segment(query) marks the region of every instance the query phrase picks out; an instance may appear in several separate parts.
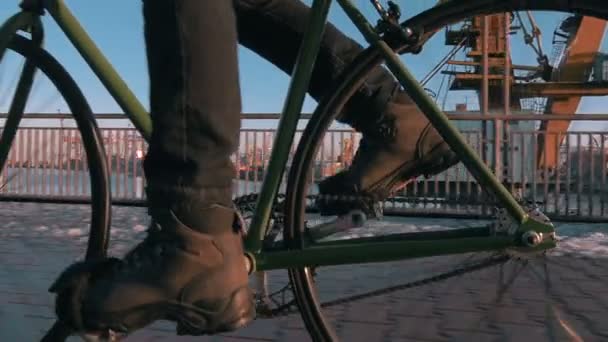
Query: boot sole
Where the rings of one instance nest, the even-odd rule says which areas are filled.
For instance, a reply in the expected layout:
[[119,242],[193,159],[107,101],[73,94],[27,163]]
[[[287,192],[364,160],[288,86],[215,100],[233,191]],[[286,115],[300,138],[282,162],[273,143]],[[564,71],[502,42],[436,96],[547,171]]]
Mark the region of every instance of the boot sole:
[[[442,172],[457,164],[460,160],[456,154],[451,149],[445,142],[438,145],[434,148],[421,159],[411,162],[405,163],[390,173],[382,180],[371,186],[366,192],[372,193],[379,188],[384,188],[395,189],[397,184],[409,181],[416,177],[423,175],[426,179]],[[320,211],[321,216],[332,216],[345,214],[345,211],[338,208],[334,210],[325,205]]]
[[396,184],[409,181],[411,179],[422,175],[426,178],[436,175],[446,170],[455,165],[459,162],[459,158],[446,143],[442,143],[434,148],[422,158],[413,162],[409,162],[404,164],[388,175],[385,179],[391,179],[387,185],[381,181],[371,186],[369,191],[372,192],[380,186],[392,189]]
[[411,176],[402,176],[402,179],[408,179],[419,175],[423,175],[428,178],[444,171],[457,164],[461,159],[456,155],[446,143],[443,143],[431,151],[426,157],[422,159],[423,166],[421,171],[414,169],[409,172]]
[[[159,319],[164,319],[177,322],[176,331],[177,335],[189,335],[193,336],[210,335],[237,330],[245,326],[254,320],[256,316],[254,297],[250,288],[246,286],[238,289],[228,298],[212,304],[201,302],[190,304],[177,301],[166,301],[149,304],[120,312],[110,312],[100,313],[98,317],[103,317],[102,322],[95,331],[103,331],[109,329],[126,335]],[[131,322],[130,326],[125,322]]]

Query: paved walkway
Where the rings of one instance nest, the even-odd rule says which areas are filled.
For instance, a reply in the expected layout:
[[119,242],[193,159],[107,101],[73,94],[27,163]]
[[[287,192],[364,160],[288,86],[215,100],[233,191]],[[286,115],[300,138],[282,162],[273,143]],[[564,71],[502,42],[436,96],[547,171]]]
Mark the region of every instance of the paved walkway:
[[[546,276],[544,264],[537,260],[519,272],[519,264],[509,262],[502,268],[496,267],[446,282],[398,292],[332,308],[330,312],[343,341],[608,341],[608,257],[585,254],[583,250],[564,248],[549,256],[547,266],[550,276]],[[86,238],[89,210],[86,206],[15,203],[0,202],[0,341],[38,341],[54,320],[52,298],[45,290],[67,264],[83,255]],[[455,266],[468,256],[452,256],[391,263],[322,269],[318,279],[324,299],[423,278],[437,271]],[[298,314],[271,320],[258,320],[248,327],[238,332],[211,337],[175,337],[172,324],[160,323],[131,335],[126,341],[309,341],[308,336]],[[143,236],[148,220],[144,208],[115,207],[114,211],[111,255],[120,254]],[[471,225],[473,221],[426,220],[408,220],[411,227]],[[284,272],[272,272],[270,285],[275,288],[285,282]],[[589,234],[606,228],[600,226],[579,226]],[[508,283],[511,274],[519,274],[501,296],[502,283]],[[570,224],[557,229],[575,229]]]

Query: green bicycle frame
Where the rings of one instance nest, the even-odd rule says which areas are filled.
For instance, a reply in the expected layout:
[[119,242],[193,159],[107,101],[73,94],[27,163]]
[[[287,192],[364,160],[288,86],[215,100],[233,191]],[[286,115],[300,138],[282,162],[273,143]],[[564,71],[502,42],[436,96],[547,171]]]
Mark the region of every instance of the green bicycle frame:
[[[451,234],[450,238],[439,238],[435,236],[426,240],[399,239],[395,242],[385,239],[355,239],[340,243],[315,243],[302,250],[262,250],[262,241],[268,226],[273,203],[279,187],[288,157],[320,44],[332,0],[313,0],[308,28],[304,35],[279,123],[267,172],[258,201],[255,214],[245,240],[245,249],[255,265],[252,270],[299,267],[314,265],[333,265],[395,260],[438,255],[502,249],[521,245],[518,239],[523,233],[531,231],[546,234],[554,233],[552,226],[530,219],[510,193],[494,176],[491,171],[467,144],[456,128],[427,94],[397,56],[381,38],[374,28],[350,0],[336,0],[369,43],[380,51],[390,69],[444,139],[461,158],[466,167],[485,188],[496,195],[500,202],[520,225],[516,236],[502,237],[485,233],[476,235],[465,232],[461,236]],[[149,140],[152,132],[152,123],[149,114],[78,22],[62,0],[43,0],[44,6],[132,122],[144,139]],[[0,58],[14,33],[28,26],[33,26],[38,16],[23,12],[9,19],[0,29]],[[9,146],[0,146],[0,158],[4,149],[8,150],[14,132],[8,135],[6,127],[1,141]],[[534,250],[551,248],[556,245],[552,240],[528,249]],[[24,91],[28,90],[28,74],[22,75]],[[16,115],[24,110],[17,104],[14,111]]]

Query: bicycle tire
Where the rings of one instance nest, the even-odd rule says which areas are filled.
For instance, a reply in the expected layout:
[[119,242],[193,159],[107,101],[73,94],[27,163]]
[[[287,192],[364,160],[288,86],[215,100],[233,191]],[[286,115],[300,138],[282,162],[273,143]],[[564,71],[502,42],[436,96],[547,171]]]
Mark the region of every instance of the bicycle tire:
[[[291,249],[305,249],[303,236],[309,174],[312,169],[316,153],[325,133],[344,105],[359,88],[370,72],[384,60],[379,51],[372,47],[368,47],[351,63],[344,70],[341,75],[318,105],[302,134],[289,172],[285,205],[285,221],[283,237],[287,247]],[[447,25],[478,15],[488,15],[514,11],[537,10],[576,13],[608,20],[608,3],[602,0],[557,1],[553,0],[451,0],[425,11],[403,22],[401,27],[409,27],[423,33],[421,44],[427,41],[430,36]],[[338,341],[338,337],[321,310],[321,304],[318,298],[312,271],[309,267],[288,269],[289,276],[296,301],[302,318],[313,341]],[[422,45],[410,46],[400,43],[391,43],[391,49],[400,54],[413,52],[417,53]]]
[[[33,63],[37,70],[41,71],[54,85],[68,106],[73,115],[80,133],[88,162],[91,188],[91,220],[89,237],[85,256],[86,260],[105,257],[108,248],[111,216],[111,203],[108,166],[102,137],[91,109],[82,92],[74,80],[65,69],[52,55],[23,36],[15,35],[9,45],[8,49],[22,56]],[[65,329],[53,329],[53,341],[64,340],[69,334]]]

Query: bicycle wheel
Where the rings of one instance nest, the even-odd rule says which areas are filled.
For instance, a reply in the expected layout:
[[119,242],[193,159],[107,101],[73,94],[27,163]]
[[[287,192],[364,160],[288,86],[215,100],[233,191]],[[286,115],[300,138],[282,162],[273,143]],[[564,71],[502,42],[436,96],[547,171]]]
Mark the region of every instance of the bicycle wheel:
[[[86,257],[104,257],[108,244],[110,221],[110,207],[109,174],[102,137],[95,120],[91,109],[83,94],[73,79],[56,59],[52,57],[49,53],[24,37],[16,35],[9,45],[9,49],[32,63],[52,83],[72,114],[80,133],[89,169],[91,204],[91,224]],[[4,90],[8,96],[10,92]],[[6,178],[5,183],[11,180]]]
[[[14,57],[21,57],[33,64],[37,72],[36,75],[43,75],[45,81],[49,81],[54,86],[55,91],[46,92],[42,107],[49,107],[48,95],[51,94],[52,102],[56,103],[58,95],[74,116],[86,156],[86,161],[89,167],[89,171],[91,211],[90,232],[87,248],[86,258],[104,256],[108,243],[110,220],[110,199],[108,170],[102,138],[90,107],[76,83],[63,67],[48,52],[36,45],[30,40],[17,34],[9,45],[8,51],[3,60],[7,65],[15,61]],[[20,170],[13,170],[14,172],[4,177],[2,186],[8,186]],[[10,99],[11,91],[3,88],[3,100]],[[43,77],[36,77],[33,89],[41,88],[35,83]],[[28,103],[25,109],[31,109]],[[8,172],[9,167],[4,170]]]
[[[358,56],[356,60],[347,67],[326,97],[322,99],[302,134],[289,172],[285,210],[285,227],[283,236],[287,246],[293,249],[304,249],[306,244],[304,240],[304,231],[309,228],[306,222],[312,219],[307,213],[306,208],[311,188],[310,181],[317,154],[328,130],[350,97],[357,91],[372,69],[383,62],[379,52],[372,48],[368,48]],[[460,22],[477,15],[488,15],[516,11],[538,10],[576,13],[608,20],[608,5],[603,1],[586,0],[562,2],[551,0],[522,1],[518,0],[452,0],[430,9],[402,23],[403,27],[415,28],[426,34],[423,43],[434,33],[448,25]],[[319,268],[306,267],[290,269],[289,273],[295,298],[307,330],[314,341],[337,341],[339,335],[331,323],[333,313],[328,315],[320,298],[320,292],[317,288],[319,279],[315,274]],[[391,44],[395,52],[399,54],[418,51],[420,46],[409,46],[402,44]]]

